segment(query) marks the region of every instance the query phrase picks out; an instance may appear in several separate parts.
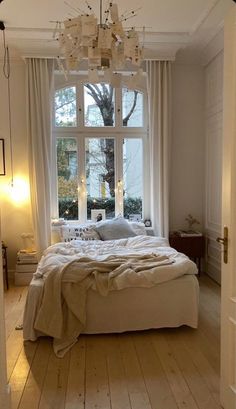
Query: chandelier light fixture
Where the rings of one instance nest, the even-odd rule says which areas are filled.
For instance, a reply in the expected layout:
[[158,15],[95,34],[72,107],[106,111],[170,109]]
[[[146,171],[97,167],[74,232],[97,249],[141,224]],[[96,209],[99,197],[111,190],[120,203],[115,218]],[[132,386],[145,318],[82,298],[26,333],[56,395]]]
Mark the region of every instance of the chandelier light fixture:
[[[53,36],[59,43],[60,54],[57,58],[59,69],[65,73],[79,69],[79,65],[83,60],[87,60],[88,68],[88,76],[90,82],[98,82],[98,72],[102,72],[106,80],[112,82],[114,86],[118,86],[119,78],[118,71],[125,70],[128,61],[134,69],[136,67],[136,76],[141,75],[141,64],[143,60],[143,54],[144,44],[140,45],[138,33],[134,27],[124,28],[123,24],[127,21],[136,16],[138,9],[129,11],[119,16],[117,4],[110,1],[104,11],[102,0],[100,0],[100,13],[99,20],[96,16],[91,5],[86,0],[86,12],[65,2],[73,12],[73,16],[63,21],[52,21],[55,25]],[[145,29],[143,26],[143,44],[144,42]]]

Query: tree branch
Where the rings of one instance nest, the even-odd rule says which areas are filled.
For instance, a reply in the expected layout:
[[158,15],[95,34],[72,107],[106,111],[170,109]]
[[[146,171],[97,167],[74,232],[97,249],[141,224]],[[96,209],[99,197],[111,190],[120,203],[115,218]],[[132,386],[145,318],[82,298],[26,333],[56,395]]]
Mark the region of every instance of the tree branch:
[[63,103],[59,106],[56,106],[55,110],[57,111],[58,110],[62,108],[67,105],[71,104],[71,103],[75,102],[75,98],[74,98],[71,100],[67,101]]
[[136,106],[137,101],[138,91],[135,90],[134,93],[134,98],[132,106],[129,113],[128,114],[123,120],[123,125],[127,126],[128,121],[133,113]]
[[97,104],[98,105],[102,104],[102,98],[103,100],[102,94],[98,86],[90,84],[86,84],[85,87],[90,91],[89,95],[92,96],[92,97]]

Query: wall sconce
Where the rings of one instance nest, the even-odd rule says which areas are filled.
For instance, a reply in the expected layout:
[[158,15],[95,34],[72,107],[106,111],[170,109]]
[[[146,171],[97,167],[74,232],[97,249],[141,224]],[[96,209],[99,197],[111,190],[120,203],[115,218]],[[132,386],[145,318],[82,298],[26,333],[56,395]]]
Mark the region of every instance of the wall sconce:
[[5,152],[4,139],[0,139],[0,176],[4,176],[6,174],[5,163]]

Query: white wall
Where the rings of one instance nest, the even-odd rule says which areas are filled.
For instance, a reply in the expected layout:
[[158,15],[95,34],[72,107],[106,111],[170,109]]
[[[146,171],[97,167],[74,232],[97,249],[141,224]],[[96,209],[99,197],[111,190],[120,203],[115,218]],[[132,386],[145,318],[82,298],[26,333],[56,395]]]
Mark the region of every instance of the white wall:
[[[24,189],[29,189],[28,174],[27,141],[25,99],[25,65],[23,61],[12,61],[11,66],[11,73],[10,77],[11,91],[12,129],[13,159],[13,165],[14,179],[20,190],[17,195],[17,198],[12,199],[9,184],[11,178],[10,155],[9,130],[8,113],[7,82],[2,72],[2,63],[1,61],[0,82],[1,97],[0,100],[0,138],[4,138],[5,142],[6,160],[6,176],[0,176],[0,199],[2,223],[2,238],[8,247],[8,254],[9,270],[14,269],[16,258],[16,252],[24,245],[20,236],[22,232],[32,232],[31,214],[29,198],[29,193],[25,192],[23,197]],[[19,198],[19,192],[21,197]]]
[[[203,127],[204,93],[204,75],[202,67],[175,63],[173,67],[173,124],[172,147],[171,174],[170,215],[170,226],[171,230],[185,227],[185,217],[190,213],[203,224],[204,182],[204,131]],[[31,212],[29,198],[25,202],[17,203],[12,201],[6,192],[6,188],[11,176],[10,171],[9,141],[7,95],[7,81],[0,72],[0,89],[3,96],[0,100],[0,137],[6,139],[6,152],[7,176],[0,178],[2,217],[2,236],[8,246],[9,261],[10,269],[14,269],[16,258],[16,253],[23,245],[20,234],[24,232],[32,232]],[[11,63],[12,113],[12,130],[14,177],[20,176],[28,183],[27,137],[26,132],[25,93],[25,67],[23,62]]]
[[172,119],[173,123],[172,130],[171,175],[170,206],[170,229],[173,230],[187,227],[185,219],[189,213],[200,221],[202,229],[204,224],[204,168],[205,162],[204,145],[204,71],[203,67],[195,65],[179,64],[177,62],[173,64],[172,76],[173,88],[173,94]]

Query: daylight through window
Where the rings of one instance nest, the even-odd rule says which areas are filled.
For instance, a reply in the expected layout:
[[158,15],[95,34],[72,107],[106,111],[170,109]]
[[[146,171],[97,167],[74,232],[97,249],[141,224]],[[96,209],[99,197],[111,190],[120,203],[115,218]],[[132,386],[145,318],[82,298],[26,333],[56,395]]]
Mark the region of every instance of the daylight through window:
[[143,155],[143,148],[146,135],[146,130],[144,122],[145,94],[138,90],[132,90],[125,87],[121,89],[115,89],[109,84],[104,83],[96,84],[85,84],[72,85],[55,90],[54,100],[54,134],[56,143],[57,175],[57,199],[58,217],[68,220],[77,220],[84,221],[93,219],[94,212],[91,210],[102,210],[102,214],[108,219],[120,214],[127,218],[133,215],[143,215],[143,186],[144,182]]

